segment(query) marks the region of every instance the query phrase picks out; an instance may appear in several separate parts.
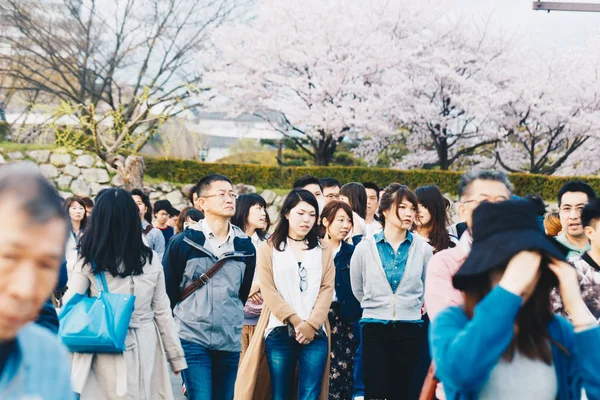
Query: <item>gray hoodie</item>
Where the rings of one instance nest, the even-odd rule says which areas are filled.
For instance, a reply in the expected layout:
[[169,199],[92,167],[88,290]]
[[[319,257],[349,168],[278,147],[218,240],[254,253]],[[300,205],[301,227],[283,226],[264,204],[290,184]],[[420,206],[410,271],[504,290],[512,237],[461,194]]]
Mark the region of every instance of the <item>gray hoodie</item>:
[[412,244],[410,248],[405,270],[395,294],[388,281],[380,259],[375,240],[371,238],[366,238],[356,246],[350,265],[351,284],[354,295],[360,302],[363,309],[363,318],[393,321],[412,321],[421,319],[421,308],[423,301],[426,266],[433,254],[432,247],[421,237],[414,235]]

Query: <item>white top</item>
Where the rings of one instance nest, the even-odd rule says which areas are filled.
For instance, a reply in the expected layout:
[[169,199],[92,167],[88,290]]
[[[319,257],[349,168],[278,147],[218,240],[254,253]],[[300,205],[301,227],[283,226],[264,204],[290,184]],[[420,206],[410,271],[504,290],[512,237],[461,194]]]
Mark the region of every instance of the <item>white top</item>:
[[375,234],[383,230],[383,227],[379,221],[373,220],[373,222],[366,224],[365,237],[369,238],[373,238]]
[[[259,246],[262,242],[262,241],[256,232],[251,236],[252,245],[253,244],[254,245],[256,253],[256,259],[258,259],[258,252]],[[259,281],[258,276],[258,269],[257,267],[253,276],[253,283],[255,283]]]
[[[341,249],[341,242],[340,245],[333,251],[333,255],[332,256],[335,261],[336,254],[337,255]],[[334,286],[333,298],[332,302],[337,302],[337,297],[335,289],[335,283]]]
[[79,256],[77,249],[77,242],[72,232],[69,232],[68,239],[66,243],[65,251],[65,255],[67,274],[68,278],[70,278],[76,264],[78,260]]
[[[298,316],[304,321],[308,319],[311,314],[320,291],[322,279],[322,248],[319,246],[305,252],[302,265],[306,270],[307,289],[300,292],[300,284],[299,265],[293,252],[287,244],[284,251],[279,251],[273,248],[273,277],[275,285],[279,293],[282,297],[293,309]],[[272,314],[271,314],[268,325],[265,331],[265,339],[273,329],[285,325]]]
[[555,369],[553,365],[548,365],[540,360],[533,360],[528,358],[517,351],[511,363],[502,358],[492,370],[488,380],[483,386],[478,396],[478,400],[529,400],[533,399],[538,400],[556,400],[558,393],[558,384]]

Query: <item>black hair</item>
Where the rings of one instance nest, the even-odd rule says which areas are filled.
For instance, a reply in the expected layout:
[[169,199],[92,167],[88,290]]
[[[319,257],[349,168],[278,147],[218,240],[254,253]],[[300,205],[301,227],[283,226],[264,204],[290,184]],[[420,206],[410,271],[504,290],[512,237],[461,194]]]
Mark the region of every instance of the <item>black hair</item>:
[[379,193],[381,189],[380,189],[376,183],[372,182],[365,182],[362,184],[365,188],[366,189],[370,189],[375,191],[377,195],[377,199],[379,200],[380,195]]
[[367,218],[366,217],[367,205],[367,194],[364,186],[360,183],[355,182],[351,182],[344,185],[340,188],[340,195],[346,196],[349,200],[352,210],[357,214],[363,219]]
[[524,196],[524,199],[528,200],[534,204],[536,211],[536,215],[539,216],[544,216],[546,213],[546,205],[544,201],[541,197],[541,196],[533,194],[529,194],[529,195]]
[[513,186],[509,179],[507,174],[503,172],[499,171],[489,170],[481,170],[479,171],[474,171],[464,174],[461,178],[459,182],[458,191],[458,196],[460,200],[467,192],[472,183],[478,180],[493,181],[499,182],[504,184],[508,190],[511,195],[513,191]]
[[600,218],[600,199],[597,198],[592,200],[583,208],[581,217],[583,227],[591,226],[593,222],[597,222]]
[[30,222],[37,224],[44,224],[55,219],[59,219],[65,221],[65,241],[68,233],[68,225],[63,206],[63,200],[59,195],[54,186],[45,178],[41,174],[37,166],[31,162],[26,161],[7,164],[0,167],[0,197],[4,197],[13,196],[19,203],[19,207],[27,216]]
[[195,207],[194,200],[194,194],[198,195],[197,190],[197,184],[196,184],[191,187],[191,188],[188,195],[188,200],[191,204],[192,207]]
[[219,174],[210,174],[200,179],[194,188],[194,190],[198,197],[202,197],[202,193],[209,189],[212,183],[216,182],[223,181],[227,182],[233,186],[231,180],[227,177],[223,175]]
[[86,209],[89,208],[93,208],[94,206],[94,202],[91,198],[87,197],[82,197],[81,199],[85,205]]
[[70,223],[71,223],[69,211],[70,208],[73,203],[76,203],[83,207],[84,211],[83,218],[80,224],[80,232],[82,232],[86,229],[88,222],[86,204],[81,198],[73,196],[66,199],[64,203],[64,208],[67,217]]
[[571,192],[581,192],[586,194],[588,198],[588,201],[596,198],[597,196],[595,190],[588,184],[580,180],[572,181],[567,183],[559,190],[558,194],[558,198],[557,200],[559,208],[562,203],[562,198],[566,193]]
[[454,246],[450,239],[449,233],[447,227],[450,221],[447,211],[447,200],[436,185],[430,185],[417,188],[414,192],[420,204],[424,206],[429,212],[431,216],[431,220],[426,228],[429,233],[429,241],[435,252],[441,251]]
[[268,213],[266,212],[267,206],[266,202],[262,196],[254,193],[250,194],[243,194],[238,197],[237,201],[235,214],[231,219],[231,223],[245,232],[248,217],[250,210],[254,205],[258,205],[264,208],[266,216],[267,226],[266,230],[257,230],[256,232],[261,240],[265,240],[266,235],[270,227],[271,223]]
[[142,230],[139,222],[139,210],[132,197],[127,191],[117,188],[103,189],[97,197],[96,205],[92,214],[88,228],[81,238],[80,247],[80,255],[86,264],[91,264],[95,274],[105,270],[113,276],[119,276],[124,277],[143,274],[143,266],[152,261],[153,254],[151,249],[144,244],[142,237]]
[[180,214],[180,210],[176,209],[177,208],[172,207],[170,213],[169,212],[170,217],[177,216],[181,215]]
[[159,200],[154,203],[153,213],[154,215],[159,214],[157,213],[161,211],[165,211],[170,215],[172,215],[174,209],[172,205],[169,200]]
[[340,187],[342,186],[338,180],[334,178],[328,177],[319,180],[319,183],[322,189],[333,187]]
[[189,218],[196,222],[199,222],[202,218],[203,220],[204,216],[202,212],[196,209],[192,208],[189,208],[184,214],[184,222]]
[[278,222],[273,233],[273,234],[269,240],[273,243],[274,248],[283,251],[286,245],[289,233],[289,221],[287,217],[291,210],[297,206],[301,202],[305,202],[312,206],[315,210],[316,218],[314,225],[305,238],[307,242],[308,249],[312,249],[319,245],[318,235],[319,227],[319,209],[317,201],[313,194],[306,190],[302,189],[293,189],[286,198],[281,209]]
[[[144,218],[150,225],[152,222],[152,218],[153,214],[152,211],[153,209],[149,198],[147,194],[141,190],[139,189],[134,189],[130,192],[131,196],[136,196],[140,197],[140,198],[146,207],[147,208],[146,212],[144,216]],[[138,210],[138,214],[139,216],[139,212]]]
[[311,175],[304,175],[296,180],[294,183],[293,188],[296,189],[300,189],[304,188],[309,185],[313,184],[318,185],[322,192],[323,188],[319,180],[315,177]]

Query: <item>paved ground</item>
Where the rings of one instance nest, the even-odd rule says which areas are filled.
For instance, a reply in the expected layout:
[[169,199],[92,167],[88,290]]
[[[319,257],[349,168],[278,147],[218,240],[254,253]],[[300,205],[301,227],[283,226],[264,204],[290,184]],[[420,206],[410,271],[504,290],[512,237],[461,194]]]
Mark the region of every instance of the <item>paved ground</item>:
[[182,395],[181,390],[182,384],[182,380],[181,375],[177,376],[172,373],[171,374],[171,387],[172,385],[175,400],[185,400],[185,397]]

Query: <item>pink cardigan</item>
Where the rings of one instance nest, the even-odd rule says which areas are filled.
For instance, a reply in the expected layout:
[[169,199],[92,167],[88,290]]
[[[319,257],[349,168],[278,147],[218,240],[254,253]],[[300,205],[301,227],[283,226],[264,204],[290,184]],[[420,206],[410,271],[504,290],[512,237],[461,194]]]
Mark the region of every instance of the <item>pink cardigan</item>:
[[[459,306],[463,304],[463,297],[461,293],[453,287],[452,278],[465,261],[470,251],[471,245],[471,238],[468,232],[465,232],[456,247],[437,252],[430,260],[427,266],[425,284],[425,307],[432,322],[440,312],[451,306]],[[442,385],[439,383],[436,391],[436,397],[441,400],[445,400],[445,395]]]

